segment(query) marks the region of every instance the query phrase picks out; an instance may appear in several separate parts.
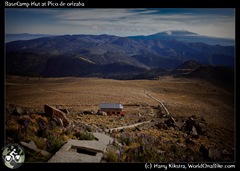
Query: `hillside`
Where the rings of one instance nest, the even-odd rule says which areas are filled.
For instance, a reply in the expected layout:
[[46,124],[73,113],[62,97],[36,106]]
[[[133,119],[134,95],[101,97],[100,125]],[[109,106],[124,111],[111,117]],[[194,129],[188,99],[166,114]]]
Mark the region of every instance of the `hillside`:
[[205,80],[207,80],[218,85],[228,89],[232,91],[234,91],[235,80],[234,79],[235,73],[233,68],[226,67],[220,66],[201,66],[191,72],[183,74],[180,74],[174,77],[179,78],[199,78]]
[[[99,75],[99,77],[109,77],[105,74],[112,75],[120,74],[118,75],[133,75],[143,73],[149,70],[160,68],[161,69],[174,69],[186,61],[193,60],[201,64],[217,65],[221,65],[230,67],[234,67],[234,46],[211,45],[201,42],[189,42],[172,39],[165,39],[153,37],[150,36],[148,39],[137,39],[126,37],[120,37],[106,34],[104,35],[66,35],[50,37],[44,37],[35,39],[18,41],[14,41],[6,44],[6,68],[7,74],[13,74],[31,76],[59,77],[64,76],[84,76]],[[117,73],[115,68],[110,65],[119,65]]]
[[[108,149],[104,154],[104,158],[105,162],[220,162],[234,162],[235,146],[235,113],[234,92],[224,89],[218,84],[213,84],[208,82],[203,79],[191,78],[174,78],[170,77],[160,80],[118,80],[94,78],[79,78],[73,77],[53,78],[6,76],[6,106],[5,111],[7,120],[6,125],[6,141],[9,143],[18,143],[22,142],[34,144],[40,149],[49,153],[38,153],[29,148],[25,148],[27,162],[47,162],[51,156],[55,154],[59,149],[71,139],[78,140],[91,140],[95,139],[92,133],[97,132],[107,135],[115,139],[121,144],[116,146],[109,144]],[[123,104],[125,116],[104,116],[96,113],[99,108],[99,104],[104,102],[115,103],[119,103]],[[65,128],[56,118],[52,118],[50,114],[45,110],[45,104],[55,107],[62,111],[66,111],[64,115],[71,124]],[[169,111],[169,116],[164,116],[165,111],[158,101],[161,101]],[[26,118],[29,122],[29,127],[25,128],[22,123]],[[118,158],[117,150],[122,147],[122,158]],[[141,123],[145,121],[150,121],[147,123],[130,128],[131,125]],[[191,119],[195,127],[189,127],[189,118]],[[108,131],[109,129],[122,127],[120,130],[112,131]],[[176,124],[172,125],[168,122],[173,120]],[[74,161],[78,158],[74,156],[70,161]],[[78,153],[85,153],[79,150]]]
[[175,76],[183,74],[187,74],[197,69],[203,65],[204,64],[201,64],[193,60],[189,60],[185,62],[180,65],[173,70],[171,71],[171,75]]

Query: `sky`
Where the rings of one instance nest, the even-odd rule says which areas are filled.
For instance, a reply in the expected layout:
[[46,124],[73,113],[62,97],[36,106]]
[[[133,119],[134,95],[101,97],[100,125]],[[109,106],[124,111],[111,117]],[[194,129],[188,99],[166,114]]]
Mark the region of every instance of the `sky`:
[[235,9],[231,8],[185,8],[152,8],[148,9],[138,8],[134,9],[126,8],[113,9],[109,8],[104,9],[94,8],[85,9],[81,8],[5,8],[5,33],[14,34],[20,33],[41,34],[51,34],[55,35],[72,34],[91,34],[95,35],[106,34],[122,36],[148,35],[170,30],[184,30],[207,36],[227,38],[235,39]]

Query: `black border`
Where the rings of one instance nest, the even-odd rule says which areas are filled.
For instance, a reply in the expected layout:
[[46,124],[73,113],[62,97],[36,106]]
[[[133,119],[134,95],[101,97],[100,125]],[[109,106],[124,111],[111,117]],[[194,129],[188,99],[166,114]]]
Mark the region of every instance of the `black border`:
[[[235,71],[235,89],[236,99],[235,103],[237,107],[238,105],[237,89],[239,85],[237,78],[238,78],[238,72],[237,67],[239,64],[238,54],[239,36],[237,30],[240,30],[239,26],[237,24],[237,19],[239,18],[237,4],[237,0],[229,0],[224,2],[224,3],[220,1],[204,0],[199,1],[195,0],[110,0],[109,2],[101,0],[79,0],[86,5],[78,8],[235,8],[236,16],[235,14],[236,26],[236,39],[235,37],[236,42],[235,49],[236,49],[235,66],[236,66]],[[18,170],[24,170],[22,171],[31,170],[45,170],[74,170],[109,170],[145,170],[145,163],[24,163]],[[235,114],[236,146],[236,163],[218,163],[221,164],[234,164],[236,169],[240,169],[240,159],[238,153],[239,148],[240,140],[238,140],[238,134],[237,129],[239,121],[238,113],[236,108]],[[2,115],[3,117],[1,121],[1,131],[2,129],[1,135],[5,136],[4,125],[5,99],[5,66],[3,61],[2,64],[1,62],[3,74],[2,76],[3,80],[2,84],[3,88],[3,103],[1,103]],[[5,6],[5,0],[1,1],[3,10],[2,9],[1,13],[3,17],[2,30],[5,31]],[[4,51],[5,44],[4,41],[5,33],[4,31],[2,36],[3,42],[1,47],[3,52],[2,57],[4,62]],[[4,164],[0,161],[0,170],[11,170],[4,166]],[[4,146],[4,138],[1,138],[1,150]],[[70,1],[62,0],[65,2],[78,2],[78,0],[68,0]],[[8,2],[18,2],[15,0],[8,0]],[[18,0],[24,2],[32,2],[27,0]],[[187,166],[188,163],[178,163],[180,164],[184,164]],[[167,165],[170,163],[158,163]],[[53,2],[59,2],[58,0],[53,0]],[[40,2],[40,0],[36,0],[35,2]],[[158,169],[153,169],[150,170],[160,170]],[[213,164],[212,162],[207,164]]]

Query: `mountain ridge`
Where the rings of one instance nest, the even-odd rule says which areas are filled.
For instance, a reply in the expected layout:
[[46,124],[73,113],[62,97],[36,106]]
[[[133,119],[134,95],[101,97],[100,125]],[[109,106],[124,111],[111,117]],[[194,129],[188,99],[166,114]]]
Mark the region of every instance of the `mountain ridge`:
[[[117,36],[120,37],[124,37],[134,39],[138,39],[136,40],[143,39],[154,39],[158,38],[170,40],[172,39],[177,40],[189,42],[201,42],[212,45],[217,45],[217,44],[225,46],[231,46],[235,44],[235,43],[234,39],[230,38],[225,38],[208,36],[202,35],[192,32],[185,30],[168,30],[156,33],[155,33],[148,35],[125,36]],[[5,34],[5,42],[8,43],[13,41],[24,40],[29,40],[44,37],[51,37],[67,35],[88,35],[86,34],[65,34],[59,35],[45,34],[38,34],[22,33],[14,34],[9,33]],[[101,34],[99,35],[94,35],[97,36],[110,36],[107,34]],[[191,38],[191,39],[184,38],[180,36],[186,36],[192,37]],[[193,40],[192,39],[193,38],[201,39],[201,41]],[[203,39],[208,39],[207,41]],[[113,36],[115,35],[110,35]],[[208,40],[211,39],[213,40]]]
[[202,35],[192,32],[184,30],[167,30],[169,31],[165,31],[149,35],[145,36],[141,35],[137,36],[129,36],[129,38],[131,38],[135,40],[145,40],[154,39],[171,40],[175,40],[187,42],[200,42],[205,43],[210,45],[214,45],[231,46],[235,44],[235,43],[234,39],[228,38],[223,38],[213,37]]
[[[148,71],[147,75],[154,75],[158,73],[168,73],[163,70],[171,70],[182,64],[184,61],[193,60],[201,64],[216,65],[221,65],[230,67],[234,67],[234,46],[209,45],[201,42],[187,42],[176,40],[163,40],[159,39],[139,40],[135,40],[128,37],[122,37],[104,34],[102,35],[65,35],[50,37],[45,37],[34,39],[17,41],[6,43],[6,68],[7,74],[20,73],[24,75],[36,75],[48,77],[71,76],[84,76],[99,75],[100,77],[122,75],[134,75],[147,72]],[[192,32],[181,32],[180,35],[185,34],[192,35]],[[119,68],[120,72],[116,72],[115,67]]]

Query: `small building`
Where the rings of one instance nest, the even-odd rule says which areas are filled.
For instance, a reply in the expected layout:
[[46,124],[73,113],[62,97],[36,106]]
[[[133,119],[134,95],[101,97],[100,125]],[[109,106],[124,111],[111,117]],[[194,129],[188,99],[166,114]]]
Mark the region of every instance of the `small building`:
[[100,106],[100,110],[107,113],[107,115],[124,115],[123,109],[123,105],[119,103],[101,103]]

